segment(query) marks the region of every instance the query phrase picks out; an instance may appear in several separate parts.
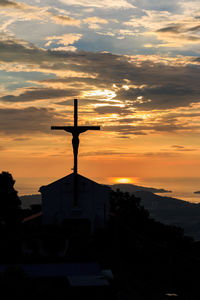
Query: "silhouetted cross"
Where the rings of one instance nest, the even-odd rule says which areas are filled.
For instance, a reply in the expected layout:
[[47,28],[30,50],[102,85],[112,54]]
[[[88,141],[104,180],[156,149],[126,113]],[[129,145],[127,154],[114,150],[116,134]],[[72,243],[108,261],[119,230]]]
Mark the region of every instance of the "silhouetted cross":
[[76,99],[74,99],[74,126],[52,126],[51,129],[54,130],[63,130],[72,134],[73,138],[72,137],[72,142],[74,157],[74,169],[73,167],[74,175],[74,206],[77,206],[77,162],[78,156],[79,138],[79,134],[86,132],[88,130],[100,130],[100,126],[78,126],[78,106],[77,108],[78,100]]

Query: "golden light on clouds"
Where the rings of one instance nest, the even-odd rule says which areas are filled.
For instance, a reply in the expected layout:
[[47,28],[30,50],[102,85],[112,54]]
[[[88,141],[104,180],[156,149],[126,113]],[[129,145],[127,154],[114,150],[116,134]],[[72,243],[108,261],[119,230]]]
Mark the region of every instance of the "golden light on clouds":
[[92,179],[98,177],[104,183],[109,177],[110,183],[138,183],[145,177],[200,176],[200,132],[199,43],[199,31],[200,25],[198,1],[188,0],[160,1],[134,1],[134,6],[126,0],[94,0],[59,0],[59,5],[50,1],[31,1],[0,0],[0,47],[1,51],[0,60],[0,137],[1,169],[10,171],[14,176],[21,177],[53,176],[57,178],[71,171],[73,163],[71,137],[63,132],[50,132],[51,125],[73,125],[73,98],[79,99],[79,125],[101,125],[101,131],[97,133],[85,133],[81,139],[79,166],[80,173]]
[[85,97],[96,97],[101,98],[106,100],[106,99],[110,100],[108,99],[113,99],[116,95],[116,93],[114,91],[106,89],[102,90],[96,89],[98,90],[84,92],[83,95]]

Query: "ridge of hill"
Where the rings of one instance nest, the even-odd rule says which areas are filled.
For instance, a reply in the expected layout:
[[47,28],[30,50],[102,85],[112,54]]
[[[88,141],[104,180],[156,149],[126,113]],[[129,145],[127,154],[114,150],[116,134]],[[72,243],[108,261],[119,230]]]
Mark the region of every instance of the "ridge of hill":
[[196,240],[200,240],[200,203],[192,203],[182,200],[170,197],[162,196],[157,195],[151,192],[143,190],[144,191],[137,191],[130,193],[141,199],[141,204],[144,208],[148,210],[152,218],[165,224],[179,226],[183,228],[186,235],[191,236]]
[[[141,199],[141,205],[149,211],[151,217],[160,222],[165,224],[181,226],[184,230],[185,234],[191,236],[197,240],[200,240],[200,204],[192,203],[182,200],[170,197],[162,196],[154,194],[157,193],[163,193],[170,192],[163,189],[157,189],[153,188],[145,187],[129,184],[116,184],[109,186],[114,190],[120,189],[121,191],[130,193]],[[41,204],[41,194],[34,194],[32,195],[25,195],[20,197],[22,204],[22,208],[29,208],[33,204]]]
[[173,191],[163,189],[159,189],[150,187],[145,187],[132,184],[113,184],[115,185],[110,185],[111,188],[115,190],[118,189],[119,189],[124,192],[128,192],[130,193],[138,191],[145,191],[155,193],[170,193]]
[[19,197],[22,203],[22,207],[23,209],[30,208],[31,205],[36,204],[41,204],[41,194],[32,194],[30,195],[23,195]]
[[[156,189],[152,188],[148,188],[137,186],[130,184],[117,184],[110,187],[115,189],[113,190],[119,189],[124,192],[128,192],[141,199],[141,204],[144,208],[148,210],[152,218],[165,224],[179,226],[183,228],[186,235],[191,236],[196,240],[200,240],[200,203],[193,203],[182,200],[175,198],[157,195],[154,193],[161,193],[161,190]],[[163,190],[163,194],[167,191]]]

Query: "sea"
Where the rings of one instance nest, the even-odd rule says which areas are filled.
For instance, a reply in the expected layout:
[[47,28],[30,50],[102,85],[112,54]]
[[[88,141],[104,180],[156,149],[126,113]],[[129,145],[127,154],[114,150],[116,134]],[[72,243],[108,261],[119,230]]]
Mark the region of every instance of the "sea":
[[172,192],[168,193],[158,193],[158,195],[171,197],[190,202],[196,203],[200,203],[200,193],[198,194],[193,193],[200,190],[200,178],[198,177],[183,177],[179,178],[175,177],[177,178],[141,178],[138,183],[138,185],[145,186],[145,187],[162,188],[166,190],[170,190]]
[[[179,199],[190,202],[196,203],[200,203],[200,194],[195,194],[196,191],[200,191],[200,177],[194,177],[168,178],[164,177],[160,178],[151,178],[137,178],[137,182],[134,184],[141,186],[169,190],[172,192],[168,193],[157,193],[162,196],[167,196]],[[18,192],[19,197],[20,196],[24,195],[39,194],[39,189],[42,185],[46,185],[56,180],[58,178],[49,177],[25,178],[21,177],[16,179],[15,188]],[[101,183],[108,184],[108,182],[101,180],[95,180],[95,178],[91,178],[95,181]]]

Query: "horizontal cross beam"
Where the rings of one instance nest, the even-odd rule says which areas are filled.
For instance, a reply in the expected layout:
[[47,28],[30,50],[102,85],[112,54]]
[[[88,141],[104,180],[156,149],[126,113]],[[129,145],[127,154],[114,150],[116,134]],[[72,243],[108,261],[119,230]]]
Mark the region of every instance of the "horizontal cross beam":
[[51,129],[54,130],[63,130],[67,132],[74,133],[74,132],[81,133],[82,133],[88,130],[100,130],[100,126],[76,126],[78,127],[72,126],[51,126]]

